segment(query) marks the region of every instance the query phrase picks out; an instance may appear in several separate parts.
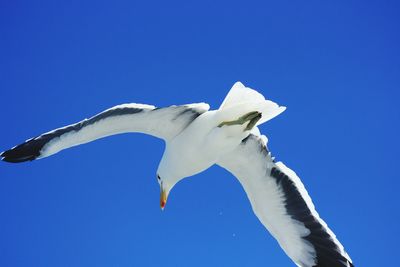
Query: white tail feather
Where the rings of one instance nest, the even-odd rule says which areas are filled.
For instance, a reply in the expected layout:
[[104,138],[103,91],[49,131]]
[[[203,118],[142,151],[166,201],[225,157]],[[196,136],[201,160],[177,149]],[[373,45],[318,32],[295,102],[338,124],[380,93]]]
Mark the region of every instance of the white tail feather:
[[221,105],[219,109],[223,120],[233,120],[240,116],[253,111],[257,111],[262,113],[262,118],[256,123],[259,125],[273,118],[283,112],[287,107],[280,106],[274,102],[265,99],[263,95],[252,89],[244,86],[241,82],[236,82],[231,89]]
[[223,109],[231,107],[242,103],[249,102],[260,102],[264,100],[265,100],[264,96],[252,89],[244,86],[241,82],[237,81],[233,86],[225,98],[219,109]]

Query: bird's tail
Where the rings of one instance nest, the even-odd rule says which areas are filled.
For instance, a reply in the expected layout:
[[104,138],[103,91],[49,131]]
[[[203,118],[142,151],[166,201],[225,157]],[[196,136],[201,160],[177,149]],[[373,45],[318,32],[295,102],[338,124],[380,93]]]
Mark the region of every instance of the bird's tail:
[[227,121],[236,119],[252,112],[261,113],[261,118],[257,121],[255,125],[259,125],[273,118],[283,112],[286,108],[275,103],[269,100],[266,100],[263,95],[252,89],[244,86],[241,82],[236,82],[231,89],[221,105],[219,109],[221,116],[222,121]]

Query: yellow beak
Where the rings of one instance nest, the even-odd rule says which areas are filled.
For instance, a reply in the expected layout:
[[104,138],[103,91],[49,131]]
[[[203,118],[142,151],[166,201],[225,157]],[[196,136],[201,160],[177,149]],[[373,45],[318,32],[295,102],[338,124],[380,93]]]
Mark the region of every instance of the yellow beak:
[[160,207],[163,211],[164,209],[167,201],[168,195],[168,193],[163,189],[165,188],[161,187],[160,202]]

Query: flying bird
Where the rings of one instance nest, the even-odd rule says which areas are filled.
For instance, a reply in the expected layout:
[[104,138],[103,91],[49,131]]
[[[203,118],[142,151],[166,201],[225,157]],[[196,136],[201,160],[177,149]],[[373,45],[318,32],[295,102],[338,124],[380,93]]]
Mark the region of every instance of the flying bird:
[[15,163],[35,160],[47,157],[67,148],[82,144],[111,135],[129,132],[140,132],[164,139],[166,143],[165,150],[157,171],[157,179],[160,186],[160,208],[164,209],[170,192],[177,182],[201,172],[216,164],[230,172],[239,180],[247,195],[256,216],[278,242],[281,247],[297,266],[353,266],[352,261],[335,235],[317,213],[311,199],[299,177],[281,162],[276,162],[267,147],[267,136],[261,135],[257,126],[273,118],[283,112],[286,108],[266,99],[259,93],[237,81],[229,92],[219,109],[212,111],[207,103],[200,103],[160,108],[148,105],[134,103],[119,105],[104,111],[88,119],[51,131],[30,139],[21,144],[1,153],[0,156],[3,161]]

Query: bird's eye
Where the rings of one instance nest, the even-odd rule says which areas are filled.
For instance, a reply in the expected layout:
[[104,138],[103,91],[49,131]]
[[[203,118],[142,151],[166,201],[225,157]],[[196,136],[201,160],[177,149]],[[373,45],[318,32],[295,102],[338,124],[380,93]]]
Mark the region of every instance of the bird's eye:
[[159,175],[157,173],[157,178],[160,182],[161,179]]

